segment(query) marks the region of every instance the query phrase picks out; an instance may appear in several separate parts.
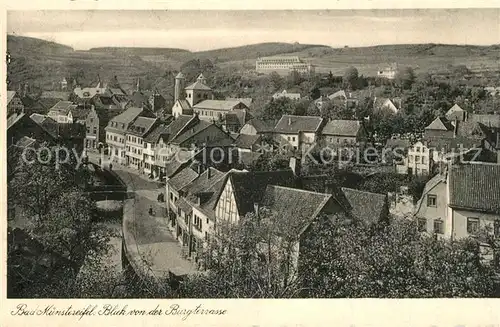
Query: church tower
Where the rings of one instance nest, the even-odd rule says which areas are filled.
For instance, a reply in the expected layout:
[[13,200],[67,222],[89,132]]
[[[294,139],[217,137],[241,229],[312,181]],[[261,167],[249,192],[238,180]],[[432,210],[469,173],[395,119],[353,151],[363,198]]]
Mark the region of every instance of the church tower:
[[181,73],[183,72],[179,72],[175,78],[174,97],[174,102],[177,102],[177,100],[183,100],[184,98],[184,82],[185,76]]
[[206,85],[206,79],[203,75],[202,73],[198,76],[197,81],[204,85]]

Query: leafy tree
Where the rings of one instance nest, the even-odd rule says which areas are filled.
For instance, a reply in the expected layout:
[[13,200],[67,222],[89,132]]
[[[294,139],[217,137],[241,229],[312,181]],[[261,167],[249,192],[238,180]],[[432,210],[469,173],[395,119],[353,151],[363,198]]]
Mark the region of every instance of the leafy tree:
[[397,71],[394,81],[395,81],[396,85],[403,89],[409,89],[414,82],[415,80],[415,74],[412,68],[410,67],[403,67]]
[[358,71],[355,67],[351,66],[345,71],[345,72],[343,76],[343,82],[348,88],[353,89],[356,87],[358,81],[358,77],[359,77]]
[[284,84],[284,79],[276,72],[272,72],[269,74],[269,78],[271,90],[273,92],[275,92],[279,91],[283,88]]
[[204,298],[208,297],[241,298],[275,298],[292,297],[298,293],[298,280],[293,267],[292,256],[296,239],[296,235],[282,223],[282,217],[265,208],[260,208],[257,216],[254,212],[249,213],[237,223],[228,223],[221,221],[217,228],[217,233],[203,257],[208,272],[201,275],[191,277],[184,283],[180,292],[183,296]]
[[[99,222],[96,215],[95,203],[85,191],[89,178],[88,174],[84,168],[76,169],[76,162],[70,159],[69,163],[58,166],[53,159],[41,157],[46,163],[36,160],[31,163],[25,162],[16,169],[15,174],[8,184],[9,207],[16,208],[16,215],[13,219],[32,240],[37,243],[36,248],[44,255],[52,258],[47,265],[36,264],[37,269],[41,267],[48,272],[42,279],[31,270],[21,275],[24,263],[18,267],[14,264],[10,271],[11,283],[20,287],[14,289],[14,295],[21,295],[16,292],[21,290],[25,296],[53,296],[57,285],[63,285],[69,282],[78,275],[80,268],[85,261],[91,261],[95,262],[101,260],[101,255],[106,253],[109,249],[108,243],[111,231]],[[11,259],[15,262],[26,262],[25,255],[16,255],[15,249],[9,253]],[[28,282],[31,286],[25,287]],[[56,157],[52,152],[52,158]]]
[[438,297],[485,297],[494,296],[494,272],[492,268],[481,263],[478,247],[475,240],[447,241],[419,234],[415,221],[404,219],[394,221],[388,226],[375,229],[359,224],[344,226],[332,225],[329,221],[319,220],[312,223],[311,230],[316,237],[308,239],[301,245],[303,253],[300,269],[304,287],[307,291],[301,296],[308,297],[377,297],[381,298]]
[[300,73],[298,71],[294,70],[292,70],[287,77],[287,84],[289,88],[300,85],[303,81],[304,80]]
[[320,89],[316,86],[315,86],[309,91],[309,95],[312,100],[318,99],[321,95]]
[[295,108],[296,110],[295,103],[291,99],[283,97],[277,99],[273,99],[264,106],[262,114],[262,118],[267,121],[276,121],[280,119],[283,115],[287,115],[295,114]]

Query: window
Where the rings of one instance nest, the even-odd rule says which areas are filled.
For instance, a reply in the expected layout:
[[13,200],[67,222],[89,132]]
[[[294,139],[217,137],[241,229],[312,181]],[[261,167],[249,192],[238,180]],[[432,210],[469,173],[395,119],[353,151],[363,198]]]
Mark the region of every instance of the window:
[[413,155],[409,155],[408,162],[411,163],[413,162]]
[[209,233],[205,232],[205,241],[209,242],[208,241],[209,239],[208,234]]
[[428,229],[426,228],[427,220],[424,218],[418,218],[417,222],[418,226],[418,231],[420,232],[424,232]]
[[422,169],[422,175],[428,175],[428,173],[427,169]]
[[95,126],[93,129],[93,134],[97,134],[97,129]]
[[494,236],[496,237],[500,237],[500,220],[495,220],[493,226],[494,226],[493,230],[494,232]]
[[443,221],[441,220],[434,220],[434,233],[438,234],[442,234],[444,233],[443,228]]
[[420,163],[420,156],[416,155],[418,156],[415,156],[415,163],[418,163],[416,164]]
[[437,207],[437,197],[436,195],[428,194],[427,197],[427,206],[430,207]]
[[196,215],[194,215],[194,227],[199,230],[203,229],[202,228],[202,219]]
[[295,137],[292,137],[292,141],[295,141]]
[[422,156],[422,164],[427,164],[427,158],[424,156]]
[[177,213],[180,218],[181,215],[181,209],[179,208],[177,208]]
[[90,118],[90,123],[93,123],[93,118]]
[[468,217],[467,220],[467,232],[470,234],[476,234],[479,230],[479,218]]
[[416,147],[416,152],[421,152],[421,148],[420,147]]

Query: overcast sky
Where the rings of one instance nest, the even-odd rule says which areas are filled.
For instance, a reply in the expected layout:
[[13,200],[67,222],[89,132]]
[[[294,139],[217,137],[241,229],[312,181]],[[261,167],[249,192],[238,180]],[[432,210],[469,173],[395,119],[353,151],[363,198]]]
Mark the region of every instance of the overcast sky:
[[7,30],[9,34],[23,35],[45,39],[68,45],[78,50],[84,50],[92,47],[111,46],[173,47],[195,51],[263,42],[293,42],[321,44],[337,47],[348,46],[364,46],[382,44],[431,43],[460,44],[476,44],[481,45],[500,44],[500,9],[476,9],[432,10],[419,9],[415,10],[338,10],[316,11],[127,11],[11,11],[7,13]]

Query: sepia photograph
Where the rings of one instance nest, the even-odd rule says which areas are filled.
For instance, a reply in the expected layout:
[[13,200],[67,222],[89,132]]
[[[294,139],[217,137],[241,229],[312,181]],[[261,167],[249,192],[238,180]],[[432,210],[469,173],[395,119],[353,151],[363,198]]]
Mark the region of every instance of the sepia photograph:
[[[500,8],[428,9],[264,10],[9,10],[6,15],[6,196],[6,294],[9,299],[334,299],[500,298]],[[28,305],[18,304],[12,315],[28,315]],[[110,306],[102,309],[111,314],[120,309]]]

